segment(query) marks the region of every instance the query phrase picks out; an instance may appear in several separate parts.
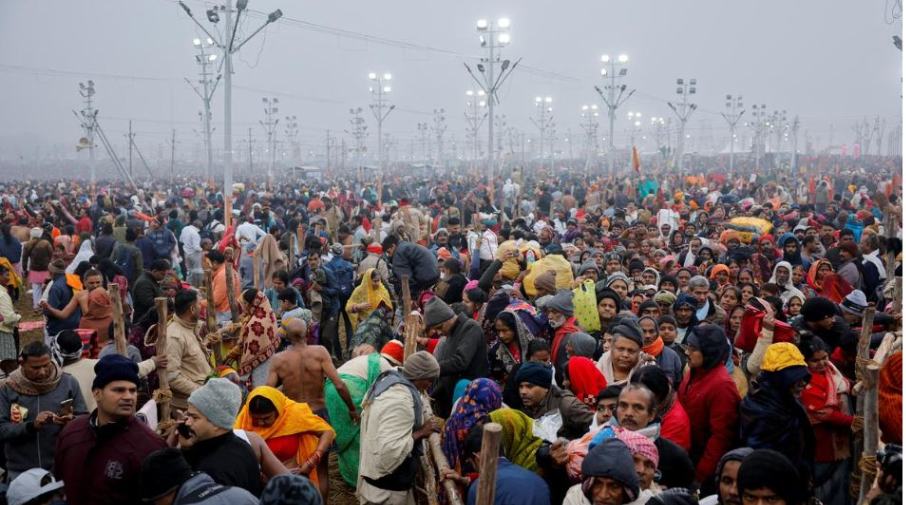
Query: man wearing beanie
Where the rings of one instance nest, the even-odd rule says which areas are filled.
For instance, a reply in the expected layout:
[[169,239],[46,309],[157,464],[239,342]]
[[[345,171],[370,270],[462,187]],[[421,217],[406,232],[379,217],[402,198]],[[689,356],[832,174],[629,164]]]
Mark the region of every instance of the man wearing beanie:
[[436,357],[440,367],[440,377],[433,394],[436,401],[437,415],[444,417],[448,417],[452,406],[452,397],[456,382],[462,379],[471,380],[487,376],[489,368],[484,335],[478,323],[463,314],[457,316],[449,306],[436,296],[426,304],[424,317],[426,334],[429,338],[446,337],[442,344],[438,349]]
[[[224,486],[216,482],[205,472],[194,472],[178,449],[166,448],[149,455],[141,465],[141,482],[140,493],[141,501],[135,500],[139,503],[147,503],[177,505],[258,505],[258,499],[247,491],[241,488]],[[136,494],[135,489],[131,493]]]
[[239,438],[233,431],[233,426],[241,406],[242,398],[240,388],[227,379],[214,378],[192,393],[188,399],[188,408],[184,423],[190,437],[184,437],[180,433],[179,444],[184,450],[184,455],[193,470],[206,472],[215,482],[223,485],[241,487],[256,496],[260,494],[262,487],[258,460],[249,443]]
[[806,503],[808,498],[807,485],[808,479],[801,476],[796,467],[782,454],[776,451],[767,449],[760,449],[754,451],[743,459],[738,471],[737,482],[738,493],[743,503],[768,502],[777,505],[802,505]]
[[590,450],[581,464],[582,482],[570,488],[564,500],[563,505],[611,504],[616,505],[628,504],[635,501],[639,495],[640,481],[634,469],[635,465],[632,454],[624,442],[616,438],[609,438]]
[[423,450],[422,440],[442,429],[438,419],[429,416],[430,408],[426,406],[425,392],[440,375],[440,366],[435,358],[427,351],[419,351],[408,357],[400,371],[392,369],[382,373],[368,391],[362,403],[360,463],[356,490],[360,505],[378,504],[403,505],[411,502],[418,460]]
[[607,331],[614,336],[609,350],[603,354],[597,362],[597,366],[609,384],[621,385],[627,382],[632,371],[641,364],[641,349],[643,345],[642,331],[637,322],[624,317],[620,322],[612,324]]
[[[840,347],[847,359],[854,363],[858,336],[840,313],[837,305],[833,301],[819,296],[807,299],[801,309],[800,314],[789,323],[799,332],[809,332],[819,337],[826,343],[833,354],[833,350]],[[850,378],[854,377],[853,366],[841,368],[842,372]]]
[[868,305],[868,301],[864,293],[860,290],[856,289],[849,293],[838,306],[845,320],[851,325],[861,323],[863,314]]
[[740,406],[740,430],[742,445],[756,449],[772,449],[781,453],[794,464],[802,476],[811,478],[814,466],[815,437],[813,429],[806,412],[798,397],[811,378],[804,357],[793,343],[775,343],[768,346],[763,359],[760,372]]
[[515,381],[518,386],[521,403],[520,410],[533,419],[538,419],[552,412],[559,411],[562,419],[562,426],[558,433],[567,438],[577,438],[584,434],[594,417],[594,413],[567,388],[561,388],[552,383],[553,370],[547,365],[531,361],[522,364],[517,371]]
[[142,461],[150,454],[167,446],[165,442],[143,422],[135,417],[139,379],[137,365],[127,357],[115,354],[102,357],[95,366],[95,377],[91,387],[97,407],[90,415],[78,417],[67,425],[58,437],[54,466],[56,477],[64,482],[69,505],[136,504],[141,503],[134,490],[138,487]]
[[573,292],[566,290],[560,290],[542,306],[553,334],[551,342],[551,359],[555,368],[557,384],[563,385],[563,377],[562,372],[565,368],[569,358],[566,352],[566,346],[568,342],[568,336],[579,331],[574,313]]

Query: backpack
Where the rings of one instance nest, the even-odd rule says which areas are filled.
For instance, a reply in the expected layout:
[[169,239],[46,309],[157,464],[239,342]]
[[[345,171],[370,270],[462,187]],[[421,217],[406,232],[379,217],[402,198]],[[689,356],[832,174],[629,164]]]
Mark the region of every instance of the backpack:
[[355,271],[349,263],[344,261],[339,261],[335,263],[331,262],[326,265],[333,273],[336,281],[340,299],[346,300],[350,297],[354,287],[355,275]]
[[134,268],[135,270],[134,256],[130,248],[121,244],[117,244],[112,255],[112,262],[124,272],[130,286],[132,285],[136,279],[134,277]]
[[150,233],[148,237],[152,243],[152,248],[157,259],[169,259],[173,244],[170,239],[171,233],[168,229],[162,228]]

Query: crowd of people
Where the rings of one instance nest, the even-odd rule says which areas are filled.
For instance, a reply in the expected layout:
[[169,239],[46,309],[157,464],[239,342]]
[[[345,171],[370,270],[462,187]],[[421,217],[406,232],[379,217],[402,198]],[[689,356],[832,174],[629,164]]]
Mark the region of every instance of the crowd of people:
[[[466,170],[420,177],[394,171],[374,180],[340,176],[318,180],[243,181],[226,194],[213,183],[189,177],[130,186],[118,181],[10,181],[0,188],[0,357],[0,434],[7,504],[315,504],[329,501],[332,486],[353,489],[360,504],[404,504],[422,500],[422,456],[436,437],[449,466],[437,478],[451,482],[466,504],[476,503],[483,427],[490,422],[502,427],[495,504],[692,504],[753,505],[855,504],[849,483],[861,460],[852,448],[863,427],[854,399],[865,361],[873,356],[882,367],[877,387],[882,448],[876,459],[877,478],[865,502],[901,502],[902,386],[900,274],[902,190],[898,159],[833,157],[804,160],[800,172],[729,170],[713,159],[694,175],[667,171],[591,174],[569,169],[516,169],[497,177]],[[44,338],[23,338],[25,326],[42,329]],[[333,453],[341,480],[331,481],[328,468]],[[167,320],[160,320],[157,299],[167,299]],[[869,356],[859,356],[860,336],[867,335]],[[163,420],[157,404],[169,404],[172,418]],[[873,311],[872,328],[862,328],[865,311]]]

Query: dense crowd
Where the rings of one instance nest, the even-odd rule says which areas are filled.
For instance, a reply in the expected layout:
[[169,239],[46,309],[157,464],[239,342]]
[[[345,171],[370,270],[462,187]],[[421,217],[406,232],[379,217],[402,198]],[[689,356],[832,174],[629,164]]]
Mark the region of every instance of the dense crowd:
[[[353,487],[360,504],[423,502],[423,458],[436,436],[448,465],[437,478],[451,482],[466,503],[476,503],[483,426],[492,422],[503,427],[495,504],[755,504],[856,503],[849,492],[854,469],[878,475],[865,502],[901,502],[902,389],[900,275],[902,190],[898,159],[825,157],[802,160],[801,171],[753,170],[743,161],[731,173],[720,159],[697,159],[695,174],[652,169],[613,175],[533,167],[494,176],[467,171],[419,176],[396,170],[375,179],[358,177],[238,182],[229,194],[197,178],[145,182],[11,181],[0,190],[0,331],[0,437],[9,504],[287,504],[327,502],[331,486]],[[881,367],[877,388],[881,451],[867,468],[853,448],[865,428],[853,400],[866,363],[873,356]],[[327,461],[333,452],[342,482],[330,481]],[[31,329],[42,329],[44,338],[19,337]],[[873,312],[872,328],[862,328],[865,311]],[[868,355],[859,355],[860,338],[868,342]]]

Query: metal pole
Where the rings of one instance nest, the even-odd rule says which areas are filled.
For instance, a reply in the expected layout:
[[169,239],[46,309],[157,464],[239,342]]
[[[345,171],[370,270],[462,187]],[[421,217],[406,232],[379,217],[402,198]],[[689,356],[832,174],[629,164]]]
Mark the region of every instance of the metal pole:
[[494,57],[494,48],[496,41],[496,36],[497,30],[489,30],[490,38],[488,45],[489,54],[488,69],[488,82],[490,87],[488,96],[488,176],[494,178],[494,161],[495,157],[494,144],[494,115],[495,83],[494,68],[496,63]]
[[608,137],[609,145],[608,154],[610,171],[611,175],[615,172],[615,162],[614,153],[615,149],[614,138],[615,114],[616,107],[615,94],[615,86],[616,74],[613,63],[611,61],[610,66],[611,66],[610,75],[611,84],[609,88],[609,101],[608,105],[609,125],[609,133]]
[[384,142],[382,134],[383,112],[383,84],[379,79],[378,83],[377,128],[378,154],[378,166],[380,175],[382,176],[384,167],[383,163],[384,159],[383,154],[383,142]]
[[735,124],[730,126],[730,131],[731,135],[730,142],[730,149],[729,170],[733,174],[734,164],[735,140]]
[[[227,33],[224,49],[224,175],[223,192],[225,205],[224,214],[224,223],[226,227],[230,226],[232,218],[232,189],[233,185],[232,146],[232,64],[231,60],[232,44],[231,34]],[[227,0],[224,20],[227,30],[231,30],[232,22],[232,10],[233,0]]]
[[174,128],[171,131],[171,154],[170,167],[169,180],[172,184],[174,174],[175,154],[175,136],[176,132]]

